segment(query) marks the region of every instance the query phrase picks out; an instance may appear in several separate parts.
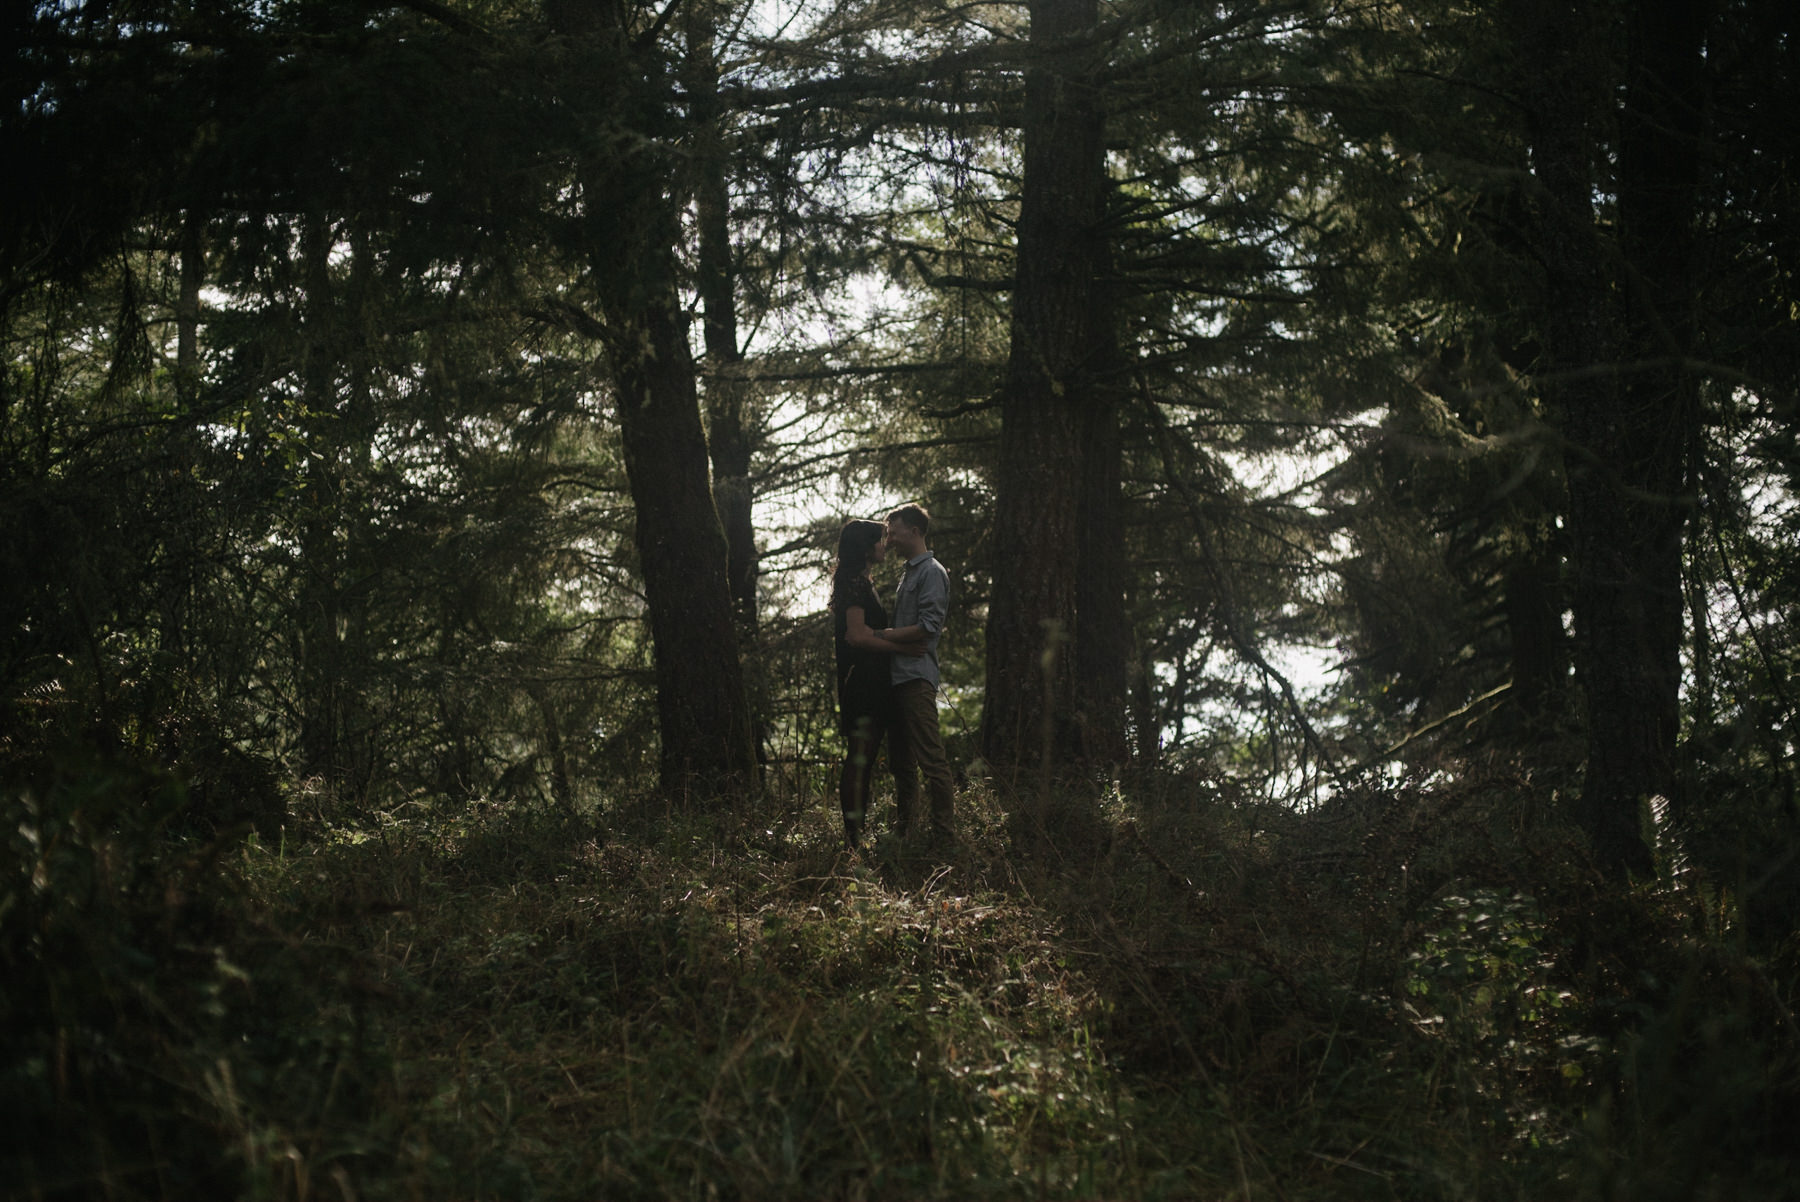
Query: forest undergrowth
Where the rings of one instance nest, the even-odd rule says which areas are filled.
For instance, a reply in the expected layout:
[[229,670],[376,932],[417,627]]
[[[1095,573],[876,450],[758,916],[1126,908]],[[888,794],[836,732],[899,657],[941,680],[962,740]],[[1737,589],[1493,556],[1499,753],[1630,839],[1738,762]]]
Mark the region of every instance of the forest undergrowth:
[[353,821],[312,799],[264,837],[187,829],[182,789],[155,773],[81,766],[8,794],[9,873],[0,910],[5,974],[4,1189],[17,1198],[492,1199],[934,1198],[1469,1199],[1734,1199],[1792,1197],[1787,1119],[1796,1083],[1793,945],[1746,947],[1728,894],[1684,876],[1610,893],[1580,874],[1546,796],[1500,769],[1466,771],[1459,784],[1370,790],[1299,813],[1178,776],[1080,782],[1010,800],[979,784],[960,794],[961,845],[943,856],[882,842],[857,857],[842,852],[823,779],[776,789],[749,812],[695,815],[630,800],[592,814],[419,805]]

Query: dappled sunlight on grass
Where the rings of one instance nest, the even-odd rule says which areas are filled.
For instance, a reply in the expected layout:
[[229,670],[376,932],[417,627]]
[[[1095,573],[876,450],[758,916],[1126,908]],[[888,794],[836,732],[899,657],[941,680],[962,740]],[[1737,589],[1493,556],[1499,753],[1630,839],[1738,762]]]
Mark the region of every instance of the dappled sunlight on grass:
[[[1166,776],[1095,788],[1078,781],[1006,804],[977,784],[960,796],[961,843],[939,857],[886,841],[859,855],[842,851],[826,797],[773,799],[760,816],[409,809],[406,815],[228,851],[202,906],[192,859],[144,858],[122,910],[135,996],[162,1000],[107,1035],[95,1009],[46,1011],[51,1033],[83,1030],[130,1072],[87,1067],[88,1080],[172,1081],[141,1096],[185,1099],[113,1126],[96,1180],[134,1181],[129,1197],[178,1197],[200,1171],[253,1197],[470,1198],[1346,1198],[1727,1197],[1731,1181],[1772,1181],[1777,1162],[1754,1122],[1779,1102],[1795,1048],[1780,1038],[1780,1003],[1709,930],[1677,892],[1593,895],[1556,854],[1557,828],[1522,823],[1507,782],[1355,798],[1301,816]],[[1739,1125],[1737,1167],[1675,1173],[1645,1131],[1689,1153],[1730,1115]],[[191,947],[202,918],[211,943],[197,987],[158,968],[158,938]],[[1731,1072],[1729,1094],[1682,1067],[1697,1045]],[[90,971],[68,953],[39,972],[66,996]],[[153,1018],[196,987],[213,1002],[203,1021]],[[1642,952],[1628,961],[1590,946],[1596,924]],[[48,918],[77,930],[88,911],[50,909]],[[1701,1098],[1698,1114],[1669,1102],[1671,1089]],[[130,848],[114,839],[98,860],[117,866]],[[127,1150],[144,1121],[151,1162]],[[1717,1018],[1698,1019],[1735,990],[1742,994]]]

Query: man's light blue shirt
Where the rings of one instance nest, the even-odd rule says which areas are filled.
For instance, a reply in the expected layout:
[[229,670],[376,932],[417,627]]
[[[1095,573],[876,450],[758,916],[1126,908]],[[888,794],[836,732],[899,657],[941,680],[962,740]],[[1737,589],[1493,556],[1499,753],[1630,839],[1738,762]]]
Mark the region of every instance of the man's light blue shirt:
[[926,679],[936,687],[940,681],[937,651],[939,639],[947,614],[949,595],[948,574],[930,550],[909,559],[898,586],[892,622],[894,629],[918,625],[929,635],[926,652],[921,655],[893,655],[892,660],[892,683],[898,685],[911,680]]

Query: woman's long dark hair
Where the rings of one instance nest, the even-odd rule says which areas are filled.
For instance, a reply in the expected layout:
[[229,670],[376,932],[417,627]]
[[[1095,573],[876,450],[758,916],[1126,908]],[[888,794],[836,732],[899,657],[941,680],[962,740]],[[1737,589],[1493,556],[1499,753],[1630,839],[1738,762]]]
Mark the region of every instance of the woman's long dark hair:
[[834,613],[839,610],[853,583],[862,576],[869,566],[869,554],[885,533],[885,527],[882,523],[866,520],[852,520],[843,527],[839,535],[836,560],[833,567],[830,606]]

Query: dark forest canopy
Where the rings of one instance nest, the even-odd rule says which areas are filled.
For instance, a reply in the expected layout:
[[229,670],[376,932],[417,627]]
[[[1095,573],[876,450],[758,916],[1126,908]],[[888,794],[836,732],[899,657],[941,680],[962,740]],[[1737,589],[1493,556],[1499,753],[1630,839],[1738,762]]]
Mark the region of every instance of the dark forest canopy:
[[1106,0],[950,5],[917,0],[458,0],[371,4],[119,1],[8,6],[0,117],[0,760],[17,783],[84,755],[173,773],[200,828],[278,833],[299,796],[369,819],[421,801],[604,814],[652,793],[700,812],[764,812],[806,792],[837,749],[823,585],[839,525],[918,500],[956,585],[945,643],[944,725],[958,769],[1011,804],[1058,783],[1098,795],[1119,779],[1189,780],[1315,816],[1468,778],[1517,780],[1520,809],[1573,824],[1567,863],[1624,887],[1697,871],[1771,948],[1790,938],[1800,893],[1796,766],[1800,433],[1800,131],[1785,108],[1800,76],[1793,5],[1763,0],[1623,4]]
[[928,503],[961,586],[950,651],[960,724],[989,768],[1038,763],[1046,720],[1058,762],[1198,764],[1303,796],[1424,757],[1502,746],[1570,779],[1603,862],[1646,872],[1637,814],[1653,795],[1685,803],[1684,748],[1757,737],[1767,772],[1789,761],[1785,615],[1792,473],[1791,133],[1767,97],[1793,71],[1785,10],[1762,5],[1591,8],[1053,3],[993,7],[592,3],[538,7],[77,5],[14,11],[4,224],[6,687],[21,720],[76,724],[169,758],[241,757],[374,804],[418,790],[561,799],[656,770],[671,793],[745,789],[763,764],[816,759],[824,730],[817,585],[835,523],[901,499]]

